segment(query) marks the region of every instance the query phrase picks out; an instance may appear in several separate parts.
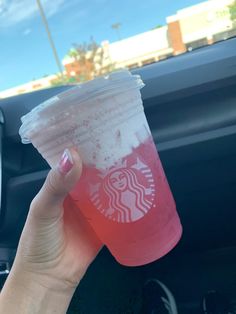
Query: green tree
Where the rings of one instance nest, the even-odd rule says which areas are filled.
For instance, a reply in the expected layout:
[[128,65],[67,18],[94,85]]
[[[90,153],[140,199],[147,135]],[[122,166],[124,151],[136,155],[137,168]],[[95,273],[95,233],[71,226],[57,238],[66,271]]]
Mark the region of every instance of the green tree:
[[72,77],[64,76],[63,78],[60,76],[51,83],[52,86],[58,86],[64,84],[73,84],[77,82],[82,82],[93,79],[94,77],[108,73],[115,69],[115,65],[111,61],[106,46],[99,46],[92,37],[88,43],[78,44],[73,44],[74,47],[68,51],[67,56],[74,59],[74,65],[76,68],[78,74]]
[[74,84],[78,82],[79,81],[75,79],[77,78],[71,77],[69,77],[65,75],[62,77],[60,74],[56,76],[58,77],[54,79],[51,82],[51,87],[54,87],[63,85]]
[[99,46],[92,37],[88,43],[79,44],[74,44],[74,48],[69,53],[70,57],[74,58],[75,62],[78,66],[79,72],[80,72],[79,77],[80,81],[84,81],[89,80],[97,76],[105,74],[111,72],[114,68],[114,64],[110,61],[109,53],[104,45]]
[[229,6],[229,8],[230,16],[233,23],[233,26],[236,27],[236,0]]
[[160,28],[164,27],[162,26],[164,25],[159,24],[152,28],[152,30],[154,30]]

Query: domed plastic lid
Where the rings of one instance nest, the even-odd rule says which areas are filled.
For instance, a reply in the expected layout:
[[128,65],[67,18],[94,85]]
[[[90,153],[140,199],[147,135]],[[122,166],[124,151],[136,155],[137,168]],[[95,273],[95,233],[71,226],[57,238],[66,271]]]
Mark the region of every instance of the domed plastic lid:
[[22,141],[25,144],[31,143],[30,136],[32,130],[36,131],[37,128],[39,130],[49,123],[52,116],[56,115],[59,117],[71,108],[75,106],[78,106],[83,102],[99,96],[107,96],[121,93],[135,88],[141,89],[144,85],[144,84],[139,75],[133,75],[127,70],[114,72],[108,75],[96,78],[95,79],[78,85],[47,100],[36,107],[21,118],[22,124],[19,131]]

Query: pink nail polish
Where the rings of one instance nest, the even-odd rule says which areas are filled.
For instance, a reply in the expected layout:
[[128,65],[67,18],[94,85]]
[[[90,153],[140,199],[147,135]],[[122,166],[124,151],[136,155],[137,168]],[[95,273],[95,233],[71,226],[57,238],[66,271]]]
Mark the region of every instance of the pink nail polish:
[[59,163],[58,167],[60,172],[64,175],[68,173],[72,168],[74,164],[73,161],[70,151],[68,149],[64,149],[66,150],[64,151],[62,156],[59,162]]

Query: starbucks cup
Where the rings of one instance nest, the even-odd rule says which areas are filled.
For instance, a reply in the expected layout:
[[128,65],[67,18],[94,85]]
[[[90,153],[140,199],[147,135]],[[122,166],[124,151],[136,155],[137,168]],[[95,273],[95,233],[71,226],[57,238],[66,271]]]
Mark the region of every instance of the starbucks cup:
[[144,84],[138,75],[133,75],[128,71],[124,70],[86,82],[56,96],[39,105],[26,115],[22,117],[22,125],[19,132],[23,143],[31,143],[47,161],[52,168],[56,165],[65,148],[77,147],[83,161],[83,170],[81,178],[70,194],[77,208],[88,221],[101,241],[106,245],[117,261],[124,265],[133,266],[146,264],[158,259],[169,252],[177,243],[181,237],[182,229],[176,209],[174,200],[167,181],[144,113],[140,91]]

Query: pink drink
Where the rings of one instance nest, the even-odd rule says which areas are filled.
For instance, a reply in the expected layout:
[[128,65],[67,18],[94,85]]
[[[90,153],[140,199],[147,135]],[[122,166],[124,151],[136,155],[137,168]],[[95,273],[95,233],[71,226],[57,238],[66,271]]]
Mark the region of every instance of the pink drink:
[[77,146],[83,161],[83,171],[81,179],[70,194],[76,205],[77,210],[81,212],[91,225],[99,239],[107,246],[115,258],[122,264],[130,266],[142,265],[153,261],[168,253],[177,243],[181,237],[182,229],[173,198],[160,161],[143,109],[140,90],[143,84],[138,76],[133,76],[127,71],[122,71],[81,85],[70,91],[60,94],[39,106],[22,119],[23,123],[20,132],[24,143],[31,142],[48,162],[50,166],[55,167],[64,149]]
[[151,136],[143,143],[132,151],[132,153],[121,160],[113,167],[104,172],[98,171],[96,168],[88,166],[84,167],[81,179],[71,194],[77,205],[88,220],[98,235],[100,239],[109,249],[119,263],[129,266],[133,266],[142,265],[153,261],[168,253],[178,242],[181,236],[182,230],[179,218],[177,214],[174,201],[159,158]]

